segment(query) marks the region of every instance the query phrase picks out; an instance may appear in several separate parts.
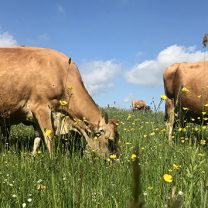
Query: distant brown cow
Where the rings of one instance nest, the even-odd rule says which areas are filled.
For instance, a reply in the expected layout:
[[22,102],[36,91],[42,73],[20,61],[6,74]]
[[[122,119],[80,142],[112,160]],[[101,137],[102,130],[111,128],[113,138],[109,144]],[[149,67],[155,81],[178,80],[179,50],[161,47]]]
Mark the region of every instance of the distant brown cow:
[[[36,126],[40,136],[44,139],[49,153],[52,153],[52,139],[55,132],[52,119],[52,112],[60,112],[71,117],[72,119],[76,118],[86,122],[85,122],[94,133],[100,132],[100,135],[91,147],[92,151],[101,156],[107,156],[111,154],[118,154],[118,144],[116,139],[109,136],[113,134],[111,126],[105,118],[87,91],[84,85],[78,69],[75,63],[69,58],[63,54],[51,49],[27,47],[0,47],[0,126],[5,126],[7,127],[21,122],[26,123],[30,122],[30,118],[34,118],[35,123],[34,126]],[[97,149],[93,149],[95,145]]]
[[131,102],[132,106],[132,109],[133,111],[140,110],[150,111],[150,106],[147,106],[146,102],[143,100],[132,100],[132,104]]
[[179,119],[182,124],[186,121],[187,122],[191,122],[203,124],[206,124],[208,119],[208,62],[185,63],[175,64],[169,67],[165,70],[163,75],[165,92],[167,97],[166,101],[165,112],[165,116],[169,140],[171,140],[174,122],[175,120],[175,115],[177,115]]

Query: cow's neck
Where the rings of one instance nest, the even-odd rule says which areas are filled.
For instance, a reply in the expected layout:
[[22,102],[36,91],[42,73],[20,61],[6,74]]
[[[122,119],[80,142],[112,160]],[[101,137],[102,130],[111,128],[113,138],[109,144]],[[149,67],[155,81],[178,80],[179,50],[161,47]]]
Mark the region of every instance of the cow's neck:
[[85,118],[87,120],[91,123],[95,125],[100,124],[104,125],[103,122],[102,114],[100,110],[87,91],[83,83],[78,69],[75,64],[71,63],[70,65],[69,74],[67,82],[68,82],[67,87],[68,85],[71,89],[72,96],[70,98],[69,104],[69,108],[71,108],[71,110],[75,115],[77,117],[81,119]]

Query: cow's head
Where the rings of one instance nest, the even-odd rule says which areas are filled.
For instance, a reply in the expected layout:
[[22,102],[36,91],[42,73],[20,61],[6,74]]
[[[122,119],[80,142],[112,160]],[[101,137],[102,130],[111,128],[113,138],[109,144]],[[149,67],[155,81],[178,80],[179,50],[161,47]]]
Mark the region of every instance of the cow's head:
[[109,119],[105,116],[102,117],[96,126],[90,124],[90,123],[77,119],[73,119],[68,116],[65,116],[61,113],[53,113],[54,125],[56,135],[61,135],[66,134],[70,131],[75,131],[77,132],[84,137],[87,143],[87,148],[91,151],[95,153],[96,155],[107,158],[111,155],[114,155],[115,158],[118,158],[120,153],[119,140],[119,136],[117,128],[118,122],[117,120],[113,119],[107,120]]
[[113,158],[118,159],[120,154],[119,139],[119,134],[117,128],[118,123],[117,120],[111,119],[102,118],[96,128],[94,128],[94,132],[95,133],[91,134],[91,137],[88,143],[88,147],[97,155],[105,158],[109,158],[112,155],[114,155]]

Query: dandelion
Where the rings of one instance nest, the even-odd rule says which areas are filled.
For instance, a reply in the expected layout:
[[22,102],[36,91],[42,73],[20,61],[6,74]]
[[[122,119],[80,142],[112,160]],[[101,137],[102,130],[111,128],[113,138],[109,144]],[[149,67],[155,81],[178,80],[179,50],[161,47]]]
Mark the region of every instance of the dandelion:
[[51,135],[52,131],[50,129],[46,129],[45,132],[45,136],[48,137]]
[[65,100],[61,100],[59,101],[60,105],[64,106],[68,104],[67,103]]
[[205,145],[206,144],[206,140],[204,139],[203,138],[200,142],[201,145]]
[[169,174],[164,174],[163,177],[164,181],[168,183],[171,183],[173,180],[172,176]]
[[131,156],[131,160],[136,161],[134,160],[138,159],[138,156],[136,154],[132,154]]
[[190,91],[185,87],[184,86],[181,90],[182,93],[189,93]]
[[161,100],[166,100],[167,98],[167,96],[166,95],[162,95],[160,96]]

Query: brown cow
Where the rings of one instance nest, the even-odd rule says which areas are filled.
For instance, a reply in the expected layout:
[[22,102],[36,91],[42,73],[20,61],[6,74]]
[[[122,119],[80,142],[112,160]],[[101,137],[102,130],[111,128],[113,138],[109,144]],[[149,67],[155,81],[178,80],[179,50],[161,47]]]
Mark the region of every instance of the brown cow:
[[102,156],[107,156],[110,154],[118,154],[118,144],[115,138],[110,137],[112,128],[85,88],[78,69],[75,63],[65,55],[51,49],[27,47],[0,47],[0,126],[9,126],[13,124],[17,124],[21,122],[26,123],[32,116],[38,125],[39,132],[44,139],[49,153],[52,153],[52,138],[54,134],[54,131],[52,119],[52,111],[60,112],[73,118],[87,121],[92,132],[99,132],[101,133],[99,137],[96,141],[96,149],[94,149],[95,144],[91,147],[93,151]]
[[150,106],[147,106],[146,102],[143,100],[132,100],[131,104],[132,106],[132,111],[141,110],[150,111]]
[[[77,132],[80,135],[84,137],[87,143],[90,148],[94,147],[94,150],[99,148],[99,144],[96,140],[99,138],[100,134],[101,133],[97,133],[92,135],[92,132],[88,125],[83,121],[79,119],[73,119],[61,113],[53,112],[52,116],[53,116],[54,123],[55,135],[59,135],[58,136],[67,134],[71,131]],[[109,119],[109,125],[110,131],[109,138],[115,138],[115,143],[118,144],[119,140],[119,134],[117,129],[118,121],[114,119]],[[36,154],[40,144],[41,139],[40,137],[36,137],[34,141],[33,150],[32,154],[34,155]],[[110,145],[109,143],[109,148],[113,151],[114,148],[117,148],[120,153],[120,147],[115,147],[114,145],[116,144],[112,143]]]
[[207,123],[208,107],[208,62],[197,62],[195,63],[185,63],[175,64],[169,67],[165,70],[163,75],[165,92],[167,97],[166,101],[165,112],[165,116],[168,135],[169,141],[171,141],[172,133],[175,119],[175,115],[177,115],[180,121],[180,123],[184,124],[184,122],[193,122],[203,124]]

